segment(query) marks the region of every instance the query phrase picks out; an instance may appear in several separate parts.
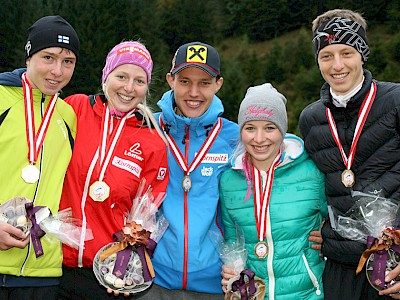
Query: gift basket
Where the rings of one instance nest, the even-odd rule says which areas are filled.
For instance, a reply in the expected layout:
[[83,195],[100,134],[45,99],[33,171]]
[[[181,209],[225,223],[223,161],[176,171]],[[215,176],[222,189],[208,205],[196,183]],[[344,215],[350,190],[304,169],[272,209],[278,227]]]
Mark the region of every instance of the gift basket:
[[221,259],[225,265],[233,269],[235,273],[240,274],[229,280],[227,286],[227,291],[225,294],[225,300],[238,300],[243,299],[254,300],[263,300],[266,292],[266,287],[264,282],[261,278],[257,277],[251,269],[245,269],[247,258],[247,251],[245,247],[245,241],[243,232],[240,227],[236,224],[236,240],[232,242],[225,242],[221,232],[210,231],[209,235],[215,247],[219,253]]
[[[81,223],[79,220],[72,218],[72,212],[70,208],[61,211],[53,215],[48,207],[44,206],[34,206],[34,203],[25,197],[14,197],[0,205],[0,220],[22,230],[26,235],[30,234],[36,257],[41,257],[44,253],[41,241],[43,237],[50,242],[62,242],[78,250],[81,231]],[[85,234],[85,241],[93,239],[93,235],[90,229],[86,229]]]
[[94,258],[93,269],[95,275],[100,284],[110,290],[131,294],[140,292],[150,287],[155,276],[150,257],[151,257],[159,240],[169,225],[167,221],[162,215],[157,220],[156,216],[158,209],[164,199],[165,193],[161,193],[155,198],[150,187],[143,193],[145,182],[144,178],[140,184],[130,212],[127,215],[125,224],[122,229],[114,234],[113,237],[115,242],[106,245],[99,250]]
[[362,253],[356,273],[359,274],[365,265],[367,278],[371,285],[377,290],[385,289],[400,281],[400,278],[396,278],[390,282],[384,282],[385,275],[396,267],[400,261],[400,232],[399,228],[394,227],[399,206],[396,201],[378,196],[355,191],[351,194],[356,200],[353,206],[343,216],[330,206],[328,207],[332,228],[344,238],[360,242],[366,244],[368,248]]

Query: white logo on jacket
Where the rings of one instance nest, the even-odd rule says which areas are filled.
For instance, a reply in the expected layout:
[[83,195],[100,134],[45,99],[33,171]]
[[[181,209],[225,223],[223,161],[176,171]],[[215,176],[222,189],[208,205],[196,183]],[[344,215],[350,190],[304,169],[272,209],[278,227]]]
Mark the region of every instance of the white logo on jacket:
[[119,168],[127,171],[131,173],[135,176],[139,178],[140,178],[140,176],[142,169],[139,165],[131,161],[120,158],[116,156],[115,156],[112,161],[112,165],[113,165]]
[[64,121],[59,119],[58,118],[57,123],[59,126],[64,136],[64,139],[67,139],[67,135],[66,130],[63,126],[64,125]]
[[157,180],[164,180],[167,170],[168,169],[164,167],[160,167],[158,173]]
[[202,176],[208,177],[212,176],[213,172],[213,167],[204,167],[203,165],[203,169],[202,167],[201,172]]
[[134,158],[140,161],[142,161],[145,159],[139,155],[142,155],[142,151],[140,150],[141,146],[140,143],[136,143],[130,147],[129,151],[125,150],[124,153],[124,155]]

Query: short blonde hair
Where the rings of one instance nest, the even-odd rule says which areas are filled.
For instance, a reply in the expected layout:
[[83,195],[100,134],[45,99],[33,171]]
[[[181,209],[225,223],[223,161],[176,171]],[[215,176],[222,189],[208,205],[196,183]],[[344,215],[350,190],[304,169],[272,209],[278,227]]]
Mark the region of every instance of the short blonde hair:
[[320,15],[316,18],[314,20],[312,23],[312,30],[313,34],[318,29],[320,25],[336,17],[338,17],[352,20],[352,21],[356,22],[363,27],[363,28],[366,33],[367,25],[366,20],[364,19],[360,13],[345,9],[334,9],[332,10],[326,11],[326,12]]

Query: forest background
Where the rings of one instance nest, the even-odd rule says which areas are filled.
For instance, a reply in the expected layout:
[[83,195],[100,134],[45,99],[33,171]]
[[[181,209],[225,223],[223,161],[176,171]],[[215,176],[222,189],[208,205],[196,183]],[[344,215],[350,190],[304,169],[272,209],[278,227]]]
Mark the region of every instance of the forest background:
[[77,93],[94,94],[100,91],[101,74],[107,52],[116,44],[124,40],[141,40],[151,52],[154,64],[149,100],[153,110],[158,111],[156,103],[168,88],[164,75],[169,71],[173,54],[179,46],[187,42],[199,41],[211,44],[219,51],[224,85],[217,95],[223,100],[226,117],[236,122],[238,108],[248,87],[269,81],[288,98],[289,132],[298,133],[297,121],[301,110],[319,97],[319,91],[323,81],[315,61],[311,41],[311,22],[318,15],[329,9],[344,8],[361,12],[368,22],[367,34],[372,54],[365,66],[379,80],[400,82],[400,0],[319,1],[313,0],[298,1],[294,0],[198,0],[71,0],[67,1],[47,0],[2,0],[0,15],[0,72],[8,71],[25,66],[24,53],[28,27],[39,18],[46,15],[60,15],[73,25],[80,37],[81,49],[76,69],[71,82],[63,91],[62,97]]

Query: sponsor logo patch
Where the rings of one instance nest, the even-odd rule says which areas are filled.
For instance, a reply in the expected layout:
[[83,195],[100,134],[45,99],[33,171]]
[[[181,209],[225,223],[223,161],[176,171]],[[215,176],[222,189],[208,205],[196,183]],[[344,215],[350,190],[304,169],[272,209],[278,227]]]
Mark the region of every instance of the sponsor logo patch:
[[157,178],[157,180],[164,180],[167,170],[167,168],[161,167],[160,166]]
[[130,147],[129,151],[127,150],[124,151],[124,155],[134,158],[140,161],[142,161],[145,159],[140,155],[142,155],[142,151],[140,150],[141,146],[140,143],[136,143]]
[[212,176],[214,168],[213,170],[213,167],[205,167],[203,166],[201,170],[201,172],[202,176],[207,177],[208,177]]
[[112,164],[117,167],[121,169],[125,170],[131,173],[135,176],[139,178],[140,178],[140,176],[142,169],[139,165],[131,161],[120,158],[116,156],[115,156],[112,161]]
[[[207,155],[203,158],[202,163],[217,163],[215,164],[227,163],[228,161],[228,154],[205,154]],[[197,153],[196,154],[197,156]]]

